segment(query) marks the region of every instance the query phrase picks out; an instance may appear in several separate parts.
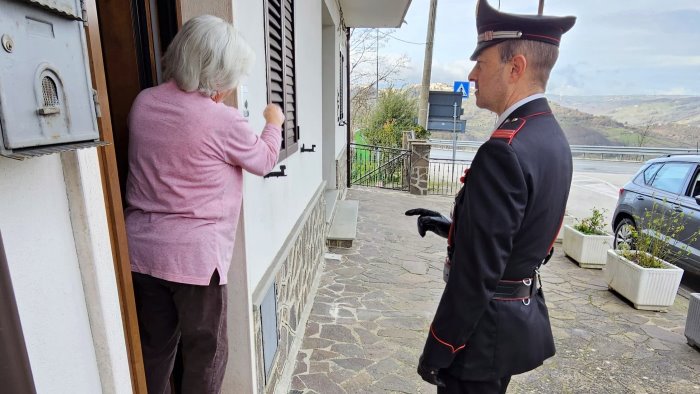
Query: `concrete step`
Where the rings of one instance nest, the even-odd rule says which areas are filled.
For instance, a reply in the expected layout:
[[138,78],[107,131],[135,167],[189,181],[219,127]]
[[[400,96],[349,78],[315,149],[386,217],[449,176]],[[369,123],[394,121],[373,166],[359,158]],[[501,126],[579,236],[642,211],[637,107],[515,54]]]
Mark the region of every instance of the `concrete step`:
[[359,206],[359,201],[355,200],[342,200],[337,202],[334,216],[326,241],[327,246],[331,247],[350,248],[357,235],[357,222]]

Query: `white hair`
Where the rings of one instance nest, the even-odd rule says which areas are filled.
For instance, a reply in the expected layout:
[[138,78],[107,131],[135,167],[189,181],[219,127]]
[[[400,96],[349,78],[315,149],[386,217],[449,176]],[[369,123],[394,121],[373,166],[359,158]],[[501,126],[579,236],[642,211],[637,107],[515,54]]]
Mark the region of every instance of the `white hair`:
[[249,73],[254,61],[254,53],[233,25],[220,18],[210,15],[201,15],[187,21],[173,39],[164,56],[164,75],[166,80],[173,79],[177,84],[179,88],[187,92],[198,91],[204,95],[209,96],[237,87],[241,78]]

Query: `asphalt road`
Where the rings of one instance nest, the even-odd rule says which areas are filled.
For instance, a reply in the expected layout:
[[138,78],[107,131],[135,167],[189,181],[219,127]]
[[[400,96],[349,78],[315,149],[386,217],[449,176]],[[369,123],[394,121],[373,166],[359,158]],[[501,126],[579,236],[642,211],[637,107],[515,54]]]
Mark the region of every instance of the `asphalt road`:
[[[607,223],[611,223],[620,190],[632,177],[636,173],[643,163],[637,162],[582,159],[574,159],[574,171],[571,190],[567,207],[567,213],[576,218],[581,218],[589,216],[592,208],[604,209]],[[687,298],[689,292],[700,292],[700,277],[690,275],[686,272],[682,281],[680,293]],[[452,150],[440,150],[432,149],[430,158],[452,160]],[[457,160],[472,161],[476,152],[464,152],[457,151],[455,156]],[[614,229],[610,228],[611,234]]]

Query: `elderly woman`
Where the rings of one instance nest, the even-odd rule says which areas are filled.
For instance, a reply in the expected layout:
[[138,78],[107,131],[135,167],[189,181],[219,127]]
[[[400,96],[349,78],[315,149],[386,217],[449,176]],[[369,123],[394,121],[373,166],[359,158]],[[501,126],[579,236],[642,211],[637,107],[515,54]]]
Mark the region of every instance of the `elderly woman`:
[[166,82],[156,87],[141,91],[130,111],[129,173],[126,191],[127,208],[125,214],[142,348],[149,394],[170,392],[168,383],[178,346],[181,341],[183,360],[182,392],[187,393],[219,393],[227,361],[226,308],[227,304],[226,285],[242,198],[243,169],[258,176],[269,173],[277,161],[281,142],[281,127],[284,117],[279,107],[269,104],[262,113],[267,123],[259,136],[251,130],[246,120],[237,110],[222,103],[249,70],[253,61],[253,52],[232,25],[214,16],[201,16],[187,21],[170,45],[164,57]]

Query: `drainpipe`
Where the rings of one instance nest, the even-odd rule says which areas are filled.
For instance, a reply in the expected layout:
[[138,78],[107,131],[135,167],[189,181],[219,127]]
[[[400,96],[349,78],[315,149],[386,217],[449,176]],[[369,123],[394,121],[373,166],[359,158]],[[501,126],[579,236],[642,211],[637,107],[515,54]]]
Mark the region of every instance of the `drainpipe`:
[[350,92],[351,88],[350,83],[350,28],[346,26],[346,86],[347,84],[346,93],[347,116],[346,127],[346,137],[347,141],[346,150],[346,157],[347,163],[346,167],[347,175],[347,188],[351,188],[351,169],[350,146],[352,137],[351,132],[351,96]]
[[0,234],[0,360],[5,360],[0,365],[0,382],[2,382],[3,389],[10,393],[23,394],[36,394],[33,378],[24,339],[6,257]]

